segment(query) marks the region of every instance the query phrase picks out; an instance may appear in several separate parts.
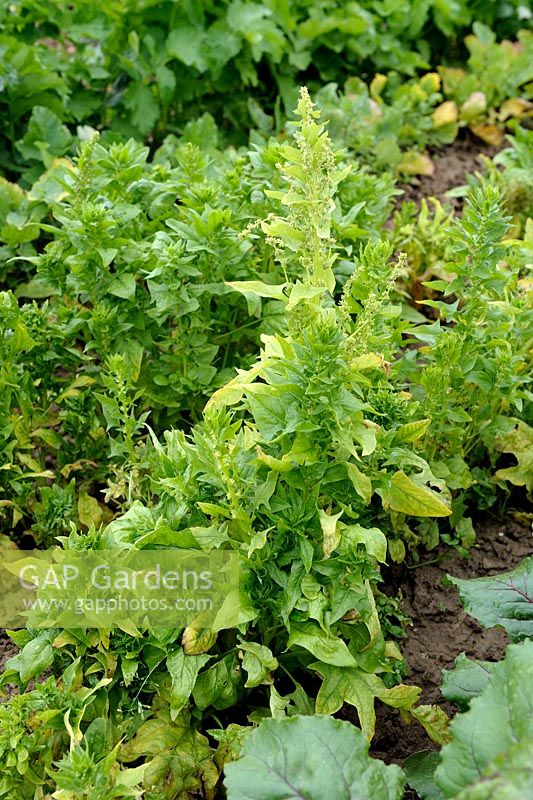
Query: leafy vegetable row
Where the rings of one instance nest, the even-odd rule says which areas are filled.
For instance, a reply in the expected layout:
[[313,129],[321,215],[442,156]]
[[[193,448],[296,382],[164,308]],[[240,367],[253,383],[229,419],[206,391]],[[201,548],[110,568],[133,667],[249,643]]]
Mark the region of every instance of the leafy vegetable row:
[[[144,155],[134,144],[103,147],[93,142],[82,151],[77,171],[67,170],[63,180],[70,199],[56,215],[63,224],[37,264],[38,274],[18,291],[45,293],[50,306],[19,306],[11,294],[4,297],[10,323],[2,340],[11,370],[24,368],[20,352],[51,366],[49,376],[62,377],[73,357],[77,379],[65,382],[65,398],[44,398],[45,418],[31,438],[38,441],[56,433],[63,400],[91,402],[110,428],[112,469],[108,500],[122,501],[125,512],[110,521],[94,490],[79,494],[77,513],[85,529],[70,530],[65,516],[61,545],[68,549],[188,547],[206,551],[225,550],[239,553],[245,580],[210,629],[193,623],[183,630],[65,630],[61,626],[12,634],[22,651],[8,663],[2,682],[17,682],[23,690],[50,668],[56,677],[11,700],[4,710],[14,748],[6,746],[4,792],[30,798],[41,793],[64,799],[117,797],[184,798],[199,793],[214,798],[226,763],[238,756],[248,726],[266,717],[335,713],[346,702],[356,709],[361,729],[337,750],[355,748],[369,780],[401,790],[398,770],[368,766],[363,738],[373,737],[376,699],[420,722],[440,745],[447,739],[445,714],[438,708],[418,705],[420,688],[401,683],[405,667],[388,618],[395,602],[380,593],[380,565],[439,542],[437,519],[450,520],[446,535],[469,545],[473,530],[464,513],[469,491],[493,498],[496,484],[530,485],[524,441],[528,438],[527,299],[521,282],[527,257],[525,242],[501,244],[507,228],[499,177],[482,181],[470,193],[463,217],[448,226],[438,280],[422,281],[433,322],[412,308],[405,287],[418,273],[413,258],[392,258],[397,228],[386,239],[371,227],[365,235],[353,234],[353,193],[382,178],[357,175],[345,154],[335,152],[316,108],[302,89],[292,141],[272,141],[254,149],[242,164],[232,152],[220,159],[182,142],[145,174]],[[190,298],[211,292],[213,308],[222,288],[257,326],[236,376],[218,387],[214,372],[207,385],[213,393],[203,411],[186,405],[173,411],[149,384],[163,360],[157,356],[143,375],[143,360],[152,356],[154,310],[174,331],[176,290],[159,292],[156,279],[171,280],[178,268]],[[51,498],[61,501],[67,491],[18,455],[19,407],[32,419],[33,400],[21,404],[10,379],[6,419],[14,455],[21,477],[42,480],[41,501],[54,521]],[[51,323],[71,319],[60,363],[45,336],[39,350],[32,340],[43,327],[29,328],[32,313],[46,319],[51,308]],[[220,265],[221,241],[244,271],[221,275],[215,290],[195,283],[187,253],[195,253],[206,283]],[[161,403],[161,428],[185,409],[196,420],[187,432],[177,429],[141,435],[146,412]],[[135,226],[148,231],[159,201],[171,232],[144,237]],[[126,179],[147,205],[126,204],[118,186]],[[196,185],[179,178],[200,160],[208,175]],[[519,464],[497,469],[498,452],[515,451]],[[229,214],[210,209],[208,200],[228,197]],[[242,237],[231,222],[233,207],[248,223]],[[149,256],[163,242],[166,273]],[[87,460],[104,434],[88,431]],[[417,253],[418,237],[402,229],[408,252]],[[29,442],[21,453],[31,459],[47,456]],[[137,293],[145,298],[144,314],[136,317]],[[269,746],[269,722],[256,734]],[[257,339],[263,344],[258,359],[250,358]],[[165,176],[169,195],[153,180]],[[186,229],[189,244],[174,247]],[[354,762],[344,782],[354,783]],[[124,248],[119,236],[131,226]],[[28,381],[25,392],[40,391]],[[202,243],[214,231],[210,248]],[[105,388],[93,393],[94,380]]]

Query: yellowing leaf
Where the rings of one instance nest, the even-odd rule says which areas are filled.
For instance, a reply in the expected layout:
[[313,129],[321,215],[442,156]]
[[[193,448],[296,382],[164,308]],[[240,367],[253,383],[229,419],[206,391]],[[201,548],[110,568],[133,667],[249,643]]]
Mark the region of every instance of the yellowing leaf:
[[370,369],[380,368],[383,363],[383,358],[376,353],[367,353],[353,359],[350,363],[350,368],[355,371],[364,371]]
[[371,528],[365,528],[358,524],[344,527],[342,531],[343,548],[347,546],[356,547],[357,544],[363,544],[369,554],[382,563],[386,561],[387,544],[387,540],[382,531],[375,527]]
[[488,144],[495,146],[500,146],[504,140],[504,132],[494,124],[485,123],[483,124],[469,126],[474,134]]
[[346,463],[346,467],[350,481],[351,481],[357,494],[363,499],[365,503],[369,503],[373,492],[371,480],[352,463]]
[[246,642],[241,640],[239,647],[239,655],[242,660],[242,665],[248,676],[245,686],[251,688],[264,684],[273,684],[273,679],[271,673],[278,668],[278,662],[268,647],[255,642]]
[[78,517],[81,524],[89,527],[93,525],[98,528],[102,519],[102,510],[95,498],[91,496],[85,491],[81,491],[78,500]]
[[343,640],[331,633],[326,633],[316,622],[308,621],[300,623],[291,622],[288,644],[288,649],[294,645],[302,647],[310,652],[323,663],[341,667],[357,667],[357,662],[351,654]]
[[441,79],[439,73],[431,72],[433,73],[428,73],[421,78],[419,82],[420,86],[426,94],[431,94],[439,91],[441,83]]
[[95,379],[87,375],[80,375],[56,398],[55,403],[60,404],[64,399],[80,395],[78,389],[91,385],[92,385],[96,382]]
[[258,281],[234,281],[232,282],[226,282],[226,285],[239,292],[245,295],[250,294],[256,295],[260,297],[286,301],[286,296],[284,293],[285,284],[277,285],[271,285]]
[[498,450],[508,453],[512,453],[518,461],[518,465],[500,469],[495,474],[494,478],[506,480],[514,485],[527,487],[528,491],[533,490],[533,428],[520,420],[515,429],[498,440],[496,444]]
[[323,547],[324,557],[328,558],[338,545],[341,535],[337,523],[343,512],[342,511],[336,515],[330,516],[323,510],[319,508],[319,517],[323,535]]
[[392,641],[387,641],[385,645],[385,653],[386,657],[391,658],[395,660],[401,661],[403,658],[401,651],[396,642]]
[[435,109],[432,115],[433,124],[435,128],[442,127],[446,125],[456,123],[458,119],[458,109],[456,103],[453,101],[445,101]]
[[184,631],[182,637],[182,647],[185,655],[199,655],[207,652],[214,644],[217,638],[217,633],[208,628],[203,628],[199,629],[189,625]]
[[414,718],[420,722],[432,740],[441,746],[449,742],[451,737],[448,732],[449,719],[441,707],[434,705],[422,705],[415,708],[411,709],[410,713]]
[[419,697],[421,689],[415,686],[398,685],[391,689],[387,689],[380,677],[375,674],[367,673],[357,667],[353,668],[340,667],[316,663],[311,665],[323,678],[323,682],[318,693],[316,701],[316,713],[321,714],[333,714],[341,708],[344,702],[356,707],[362,731],[368,739],[372,739],[375,728],[375,715],[374,702],[376,697],[389,706],[406,710],[410,710]]
[[381,73],[377,73],[372,80],[370,84],[370,94],[373,99],[376,100],[379,98],[387,82],[387,76]]
[[214,393],[206,404],[205,409],[214,408],[218,408],[236,404],[241,401],[243,396],[245,387],[253,382],[256,378],[267,365],[267,361],[264,360],[248,370],[239,370],[238,375]]
[[485,94],[483,92],[477,91],[478,92],[473,92],[461,106],[460,111],[460,119],[466,122],[469,122],[484,114],[487,108],[487,102]]
[[510,118],[510,117],[519,119],[525,116],[530,116],[533,112],[533,103],[523,98],[512,98],[505,101],[500,108],[498,116],[500,121],[504,121]]
[[399,538],[395,539],[388,539],[388,550],[390,558],[396,563],[402,563],[405,558],[406,552],[405,545],[402,539]]
[[277,472],[287,472],[294,468],[294,464],[289,460],[282,460],[273,456],[266,454],[258,447],[257,449],[258,460],[265,464],[271,469]]
[[425,434],[430,424],[431,420],[429,419],[423,419],[402,425],[396,432],[394,436],[394,444],[407,443],[415,441]]
[[415,516],[426,517],[441,517],[448,516],[452,513],[450,508],[443,501],[440,495],[427,487],[418,485],[401,470],[393,475],[389,485],[377,491],[382,498],[384,508]]
[[355,424],[352,431],[353,437],[362,447],[362,455],[365,456],[369,455],[374,452],[377,444],[376,431],[380,427],[366,420],[363,423]]
[[435,168],[433,163],[429,156],[414,150],[404,152],[397,169],[401,174],[412,175],[423,175],[430,176],[434,174]]
[[323,664],[316,664],[312,666],[323,676],[323,682],[318,693],[316,701],[316,714],[332,714],[339,710],[345,702],[356,708],[361,728],[367,739],[372,739],[375,729],[375,710],[374,706],[375,694],[370,687],[365,672],[356,668],[341,668]]
[[19,451],[16,455],[18,460],[26,467],[31,470],[35,473],[41,473],[41,466],[38,461],[29,454]]

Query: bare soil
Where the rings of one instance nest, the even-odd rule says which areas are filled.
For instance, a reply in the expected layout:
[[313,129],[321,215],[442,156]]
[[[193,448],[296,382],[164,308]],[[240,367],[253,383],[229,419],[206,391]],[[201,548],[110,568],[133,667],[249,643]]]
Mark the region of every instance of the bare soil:
[[[500,522],[489,519],[480,519],[476,525],[477,541],[466,560],[456,551],[442,548],[436,555],[427,554],[431,562],[412,569],[404,567],[394,569],[390,577],[392,589],[401,588],[404,598],[404,609],[411,619],[408,639],[402,649],[408,665],[408,674],[405,681],[422,687],[421,703],[439,703],[451,717],[457,712],[455,706],[444,701],[440,692],[442,670],[452,668],[457,655],[463,652],[470,658],[494,661],[502,659],[508,640],[507,634],[500,628],[486,630],[464,612],[456,589],[443,583],[447,574],[462,578],[477,578],[509,571],[533,552],[533,535],[530,529],[516,522],[510,517]],[[404,724],[398,712],[379,704],[377,711],[376,735],[371,748],[372,754],[388,763],[401,763],[410,755],[421,750],[437,749],[419,724]],[[405,796],[416,798],[415,794]]]
[[18,652],[17,646],[12,642],[4,631],[0,631],[0,675],[4,670],[4,666],[7,660],[13,656]]
[[400,185],[404,193],[398,199],[398,205],[409,200],[419,202],[421,198],[435,197],[458,209],[462,208],[462,198],[446,198],[445,194],[451,189],[466,184],[466,175],[485,171],[482,156],[493,157],[499,149],[485,144],[468,130],[463,130],[453,144],[437,148],[430,148],[429,152],[435,167],[434,175],[428,176],[420,176],[408,184]]

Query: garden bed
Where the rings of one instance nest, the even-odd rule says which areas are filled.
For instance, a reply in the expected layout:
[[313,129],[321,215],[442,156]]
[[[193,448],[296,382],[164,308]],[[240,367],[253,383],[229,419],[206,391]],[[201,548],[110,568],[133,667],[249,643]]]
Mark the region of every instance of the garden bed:
[[[403,565],[392,569],[387,587],[391,592],[401,588],[404,597],[403,608],[411,620],[408,630],[408,637],[402,649],[408,668],[406,681],[422,687],[422,703],[439,703],[451,717],[458,711],[453,705],[444,701],[440,689],[442,681],[442,669],[452,669],[456,657],[463,652],[470,658],[491,661],[501,660],[509,640],[507,634],[500,628],[485,629],[464,611],[456,588],[445,585],[446,574],[469,579],[485,577],[513,569],[527,556],[533,554],[533,537],[530,529],[509,517],[500,521],[488,516],[479,518],[475,525],[477,540],[467,559],[463,558],[457,551],[441,548],[438,553],[428,553],[420,566],[409,568]],[[377,710],[376,735],[370,752],[387,763],[401,763],[409,756],[417,751],[437,748],[420,725],[403,723],[399,713],[379,703]]]
[[451,144],[438,147],[430,147],[429,154],[434,166],[434,173],[430,175],[423,175],[415,178],[409,183],[400,185],[404,192],[398,199],[398,204],[411,200],[419,203],[422,198],[434,197],[458,210],[462,207],[462,198],[454,197],[447,197],[447,192],[467,183],[467,175],[485,171],[482,157],[492,158],[501,149],[484,143],[467,129],[463,129],[455,141]]

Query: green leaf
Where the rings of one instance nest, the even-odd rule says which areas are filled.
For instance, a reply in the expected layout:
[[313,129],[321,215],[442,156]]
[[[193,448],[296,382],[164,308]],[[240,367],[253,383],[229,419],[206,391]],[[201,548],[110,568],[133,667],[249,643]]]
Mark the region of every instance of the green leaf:
[[54,652],[50,641],[55,637],[53,631],[43,631],[25,645],[21,651],[7,661],[5,665],[6,674],[12,670],[18,673],[23,684],[27,683],[32,679],[37,677],[53,663],[54,657]]
[[124,97],[124,104],[131,112],[131,122],[142,136],[146,135],[154,126],[159,116],[159,106],[155,94],[149,86],[139,83],[132,83],[125,92]]
[[389,690],[377,675],[365,672],[359,668],[345,667],[339,667],[321,663],[316,663],[310,666],[324,678],[316,700],[316,713],[321,714],[334,714],[346,703],[355,707],[357,711],[361,728],[367,738],[371,739],[374,734],[376,717],[375,716],[374,702],[377,697],[384,703],[393,707],[410,710],[419,698],[421,690],[417,687],[400,684]]
[[226,526],[214,524],[208,527],[201,527],[195,526],[190,528],[189,531],[202,550],[210,551],[214,549],[218,548],[227,543],[229,539]]
[[381,563],[385,563],[387,550],[387,540],[384,534],[377,528],[365,528],[360,525],[343,526],[341,538],[341,550],[343,551],[356,549],[357,544],[363,544],[369,554]]
[[533,786],[531,767],[533,760],[533,695],[531,688],[533,673],[533,641],[508,646],[505,659],[496,665],[488,685],[480,695],[472,700],[468,711],[455,717],[450,726],[452,741],[442,749],[441,763],[436,772],[436,782],[446,797],[464,800],[488,800],[492,798],[509,798],[514,800],[530,797]]
[[298,280],[293,286],[291,290],[286,308],[287,312],[291,311],[303,300],[309,300],[324,295],[324,286],[314,286],[307,283],[305,285]]
[[216,615],[215,619],[211,626],[213,632],[218,632],[222,630],[238,627],[255,619],[258,615],[258,611],[252,607],[250,598],[242,586],[229,591]]
[[199,672],[204,665],[210,660],[209,656],[204,654],[196,655],[186,655],[183,650],[180,648],[167,657],[166,665],[172,681],[170,697],[171,716],[174,720],[188,702],[193,690]]
[[287,284],[275,285],[266,284],[259,281],[234,281],[232,282],[226,282],[226,285],[239,292],[245,295],[255,295],[261,297],[279,300],[286,302],[287,300],[284,290]]
[[412,755],[404,761],[402,766],[407,778],[407,782],[417,793],[421,800],[444,800],[444,796],[440,789],[435,785],[435,771],[439,763],[440,757],[439,753],[434,751],[422,751]]
[[[239,698],[241,682],[241,670],[235,652],[231,652],[204,672],[199,675],[194,688],[193,695],[196,706],[202,711],[211,705],[218,710],[222,710],[236,704]],[[195,658],[202,658],[201,655]]]
[[305,237],[304,233],[286,221],[280,218],[274,218],[271,222],[263,221],[261,224],[262,229],[267,235],[280,239],[291,250],[296,252],[301,248],[305,241]]
[[371,479],[360,471],[357,466],[347,461],[346,466],[348,476],[353,485],[356,492],[364,501],[367,505],[369,503],[373,492]]
[[131,273],[123,273],[115,278],[109,285],[108,289],[109,293],[120,298],[126,299],[126,300],[134,298],[136,290],[136,285],[135,276]]
[[502,626],[514,642],[526,637],[533,638],[533,556],[530,556],[512,571],[490,577],[467,580],[447,576],[450,582],[458,588],[465,610],[486,628]]
[[242,655],[242,665],[248,676],[245,686],[251,688],[263,684],[268,684],[272,682],[271,676],[271,672],[277,669],[278,665],[278,661],[273,655],[271,649],[258,643],[250,642],[246,642],[241,640],[239,644],[239,650]]
[[428,488],[416,483],[401,470],[393,475],[388,485],[377,490],[382,498],[384,508],[414,516],[427,517],[442,517],[451,515],[451,510],[443,501],[440,495]]
[[498,440],[496,444],[498,450],[507,453],[512,453],[518,461],[518,465],[500,469],[495,474],[494,478],[506,480],[516,486],[526,486],[529,492],[533,490],[533,429],[524,422],[520,421],[515,429]]
[[471,660],[463,653],[456,658],[453,670],[443,670],[441,692],[446,699],[457,704],[463,709],[467,708],[471,700],[482,692],[488,683],[495,667],[495,662],[490,662]]
[[179,28],[172,30],[168,37],[166,47],[169,55],[179,60],[187,66],[194,66],[199,72],[203,72],[207,69],[205,34],[202,29],[180,24]]
[[62,156],[68,149],[72,142],[72,137],[68,129],[62,123],[60,118],[48,108],[37,105],[33,109],[26,134],[22,140],[16,143],[16,147],[25,159],[41,161],[47,168],[51,163],[51,156]]
[[265,719],[245,740],[240,759],[227,765],[225,769],[225,784],[228,800],[369,800],[400,800],[403,794],[403,777],[400,768],[394,765],[388,766],[368,756],[368,743],[359,731],[349,723],[325,717],[295,716],[281,719]]
[[533,737],[529,738],[514,744],[503,754],[496,757],[492,763],[491,775],[473,786],[467,788],[457,796],[457,800],[508,800],[529,800],[533,795]]
[[157,83],[159,90],[162,103],[166,105],[170,104],[176,87],[176,77],[173,71],[166,66],[162,64],[156,68],[155,73]]
[[248,400],[250,410],[259,429],[264,440],[271,441],[277,437],[284,429],[286,416],[284,407],[280,400],[281,390],[277,387],[261,383],[246,385],[244,388],[245,394]]
[[336,665],[340,667],[353,667],[358,664],[349,651],[343,640],[331,633],[327,633],[316,623],[309,621],[301,623],[291,622],[288,646],[300,646],[304,648],[325,664]]

